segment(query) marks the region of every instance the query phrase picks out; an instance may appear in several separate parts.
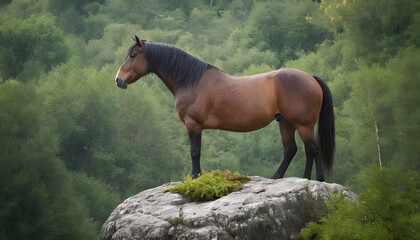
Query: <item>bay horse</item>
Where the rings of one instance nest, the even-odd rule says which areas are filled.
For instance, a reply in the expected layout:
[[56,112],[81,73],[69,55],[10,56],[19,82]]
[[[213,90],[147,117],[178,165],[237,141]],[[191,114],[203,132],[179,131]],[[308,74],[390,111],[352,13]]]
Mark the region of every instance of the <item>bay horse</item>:
[[[154,73],[159,77],[174,96],[177,115],[187,128],[191,150],[192,168],[192,177],[197,178],[201,172],[200,164],[201,138],[203,129],[218,129],[239,132],[247,132],[259,129],[264,127],[274,120],[278,121],[284,152],[283,158],[279,167],[272,177],[274,179],[282,178],[297,151],[295,136],[296,129],[305,146],[306,163],[303,178],[310,179],[314,159],[316,167],[316,180],[325,181],[323,170],[328,174],[332,171],[335,147],[335,128],[332,96],[328,86],[321,78],[296,69],[287,68],[251,76],[238,77],[232,76],[212,65],[203,61],[172,45],[157,43],[141,40],[135,35],[135,41],[130,47],[124,62],[117,72],[115,81],[118,87],[125,89],[129,85],[148,73]],[[315,138],[314,129],[318,119],[318,125],[317,138]]]

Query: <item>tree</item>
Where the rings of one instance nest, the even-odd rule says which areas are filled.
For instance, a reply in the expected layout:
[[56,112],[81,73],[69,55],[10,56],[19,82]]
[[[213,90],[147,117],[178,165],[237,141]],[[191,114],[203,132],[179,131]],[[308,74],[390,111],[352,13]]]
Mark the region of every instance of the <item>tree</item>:
[[387,84],[390,90],[389,96],[392,100],[392,108],[395,119],[395,128],[396,134],[392,138],[392,143],[398,145],[393,156],[393,161],[390,166],[400,169],[415,170],[420,170],[420,165],[417,160],[420,155],[420,141],[417,139],[420,134],[420,129],[418,123],[420,120],[420,100],[418,97],[420,93],[420,86],[417,80],[420,79],[420,71],[418,67],[420,60],[420,50],[414,47],[410,47],[400,51],[400,53],[387,64],[387,68],[392,72],[391,79]]
[[326,17],[321,19],[318,24],[329,25],[331,30],[336,33],[336,37],[342,37],[344,41],[347,54],[343,60],[345,64],[354,65],[358,59],[363,58],[368,65],[376,63],[383,65],[388,61],[390,57],[395,56],[400,48],[407,47],[411,37],[411,26],[415,19],[416,13],[420,6],[418,1],[410,0],[397,1],[393,0],[379,1],[381,0],[359,1],[327,0],[322,2],[321,5]]
[[57,149],[55,138],[50,129],[45,128],[41,125],[39,108],[35,107],[37,99],[35,89],[32,84],[23,84],[13,80],[0,85],[0,141],[1,145],[0,160],[0,223],[1,227],[0,238],[5,239],[93,239],[95,235],[95,225],[87,214],[87,210],[83,200],[74,192],[72,183],[68,181],[68,174],[65,167],[56,155]]
[[320,28],[306,21],[307,14],[317,14],[317,4],[309,1],[267,1],[257,3],[253,8],[247,21],[244,28],[244,36],[242,43],[248,47],[256,47],[260,50],[270,50],[276,52],[281,62],[284,63],[288,60],[293,60],[310,51],[325,38],[326,32],[324,28]]
[[32,17],[25,20],[14,19],[4,22],[0,25],[0,76],[4,81],[10,78],[17,78],[22,81],[26,81],[30,79],[35,79],[43,72],[51,70],[52,67],[67,60],[71,52],[70,48],[66,43],[65,37],[61,30],[56,27],[51,18],[43,17]]

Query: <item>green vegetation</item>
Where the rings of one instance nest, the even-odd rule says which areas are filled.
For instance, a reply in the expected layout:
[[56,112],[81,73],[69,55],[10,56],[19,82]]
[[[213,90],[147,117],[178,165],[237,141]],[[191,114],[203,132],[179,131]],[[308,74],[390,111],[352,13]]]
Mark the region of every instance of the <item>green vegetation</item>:
[[[375,192],[374,196],[393,196],[400,201],[397,209],[410,208],[412,201],[402,195],[407,187],[402,183],[389,188],[379,184],[366,185],[373,174],[386,179],[386,174],[377,174],[370,166],[381,161],[384,171],[418,172],[420,168],[420,82],[420,2],[416,0],[371,0],[361,1],[339,0],[286,0],[282,1],[260,0],[212,0],[188,1],[132,0],[128,1],[110,0],[69,1],[61,0],[8,0],[0,2],[0,239],[97,239],[101,225],[115,206],[125,198],[138,192],[167,182],[180,180],[191,171],[188,139],[185,128],[178,118],[173,105],[173,97],[156,76],[147,75],[124,91],[115,86],[114,77],[125,57],[134,35],[152,41],[173,44],[233,75],[250,75],[284,67],[294,67],[319,76],[327,81],[333,94],[336,117],[337,140],[336,159],[333,175],[326,180],[346,185],[362,195]],[[227,169],[250,176],[255,175],[270,177],[279,166],[283,154],[278,125],[274,122],[267,127],[254,132],[243,134],[212,130],[204,131],[201,166],[204,170]],[[299,150],[285,175],[302,177],[305,162],[304,146],[298,141]],[[410,215],[404,215],[381,222],[378,226],[403,223]],[[406,228],[391,233],[395,239],[411,236]],[[413,185],[413,191],[419,191],[418,185]],[[336,205],[344,210],[349,206]]]
[[419,203],[420,199],[420,193],[418,189],[420,181],[419,174],[414,172],[407,173],[385,170],[378,170],[376,166],[370,170],[370,175],[367,179],[367,191],[361,194],[358,203],[351,203],[347,201],[342,193],[337,195],[332,195],[328,202],[329,214],[322,218],[319,223],[310,223],[307,228],[302,229],[301,233],[302,239],[382,239],[419,239],[420,235],[420,207]]
[[167,188],[163,192],[179,193],[183,195],[188,197],[190,200],[198,202],[199,201],[210,201],[227,195],[232,192],[242,189],[244,182],[250,181],[249,177],[241,175],[237,172],[233,173],[227,170],[223,171],[218,170],[214,170],[208,173],[204,171],[202,173],[197,179],[194,179],[189,175],[184,178],[184,182],[175,186]]

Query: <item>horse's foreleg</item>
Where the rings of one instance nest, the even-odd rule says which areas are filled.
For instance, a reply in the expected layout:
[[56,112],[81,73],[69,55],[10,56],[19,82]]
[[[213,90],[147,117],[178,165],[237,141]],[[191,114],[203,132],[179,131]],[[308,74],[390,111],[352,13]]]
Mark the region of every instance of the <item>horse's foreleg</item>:
[[295,141],[294,135],[295,131],[295,127],[282,117],[278,119],[280,128],[281,137],[284,149],[283,159],[276,173],[270,178],[275,179],[282,178],[284,175],[291,161],[295,155],[297,151],[297,147]]
[[191,150],[192,168],[192,178],[194,179],[198,177],[201,172],[200,164],[201,144],[201,138],[202,134],[201,131],[188,130],[188,134],[190,143]]

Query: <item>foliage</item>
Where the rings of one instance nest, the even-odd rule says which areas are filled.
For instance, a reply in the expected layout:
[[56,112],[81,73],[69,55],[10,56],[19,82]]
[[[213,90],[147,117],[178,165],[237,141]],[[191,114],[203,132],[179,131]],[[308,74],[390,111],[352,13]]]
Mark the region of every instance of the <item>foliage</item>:
[[105,184],[97,178],[92,177],[88,177],[86,173],[80,172],[72,172],[69,177],[72,181],[75,193],[82,198],[82,202],[86,205],[86,210],[88,214],[97,225],[101,226],[105,220],[109,217],[109,211],[117,206],[121,201],[119,194],[115,192],[111,186]]
[[304,16],[308,14],[316,14],[319,9],[315,7],[316,3],[309,1],[267,1],[265,2],[258,2],[253,9],[244,28],[243,34],[245,35],[242,39],[242,44],[250,48],[255,47],[260,50],[269,50],[274,51],[278,54],[280,59],[284,61],[298,58],[302,54],[313,49],[315,45],[321,42],[325,37],[326,33],[325,29],[316,26],[307,22]]
[[0,158],[0,222],[1,226],[0,239],[93,239],[95,235],[95,229],[101,223],[92,221],[88,214],[87,206],[73,188],[73,183],[69,181],[68,173],[64,165],[56,155],[57,147],[54,137],[49,129],[44,128],[41,124],[39,108],[35,107],[36,94],[31,85],[20,83],[16,81],[10,81],[0,85],[0,141],[1,145]]
[[360,195],[360,203],[352,203],[345,199],[343,193],[336,195],[332,194],[328,202],[329,213],[319,221],[321,223],[310,223],[307,228],[302,229],[301,234],[303,239],[418,239],[420,235],[420,231],[418,227],[420,223],[420,209],[419,205],[420,197],[419,174],[414,172],[406,173],[384,169],[378,169],[377,164],[369,169],[371,175],[367,181],[368,188],[366,192]]
[[45,17],[32,17],[24,20],[14,19],[4,22],[0,26],[0,76],[5,80],[12,78],[18,78],[23,81],[39,76],[42,72],[51,70],[53,66],[66,61],[70,54],[70,47],[65,42],[65,37],[60,29],[55,26],[51,18]]
[[[114,77],[124,58],[134,35],[152,41],[173,44],[233,75],[250,75],[285,67],[294,67],[319,76],[328,82],[333,95],[336,118],[336,158],[333,175],[326,180],[347,185],[357,192],[380,189],[382,185],[365,186],[373,170],[368,166],[378,162],[380,152],[383,166],[391,169],[419,171],[420,74],[420,2],[416,0],[374,0],[360,1],[338,0],[286,0],[282,1],[260,0],[201,1],[113,0],[66,1],[38,0],[9,0],[0,2],[0,239],[95,239],[101,225],[116,204],[122,199],[145,189],[176,180],[190,172],[189,144],[186,131],[175,110],[173,97],[156,76],[147,75],[124,91],[115,87]],[[256,132],[242,134],[211,130],[204,131],[201,166],[205,169],[227,169],[250,175],[271,176],[280,164],[283,152],[277,121]],[[297,139],[298,151],[285,176],[302,176],[305,162],[304,144]],[[390,219],[387,225],[401,223],[404,217]],[[347,214],[364,214],[364,208],[357,208]],[[359,225],[364,228],[377,227],[379,235],[383,225]],[[409,231],[400,224],[402,231]],[[386,191],[373,194],[379,196]]]
[[204,171],[202,173],[197,179],[194,179],[189,175],[184,178],[184,182],[175,186],[167,188],[162,192],[168,192],[179,193],[183,195],[188,197],[190,200],[198,202],[199,201],[211,201],[218,198],[222,197],[232,192],[242,189],[243,185],[242,183],[246,182],[250,180],[250,178],[242,175],[237,172],[233,173],[227,170],[223,171],[218,170],[214,170],[208,173]]

